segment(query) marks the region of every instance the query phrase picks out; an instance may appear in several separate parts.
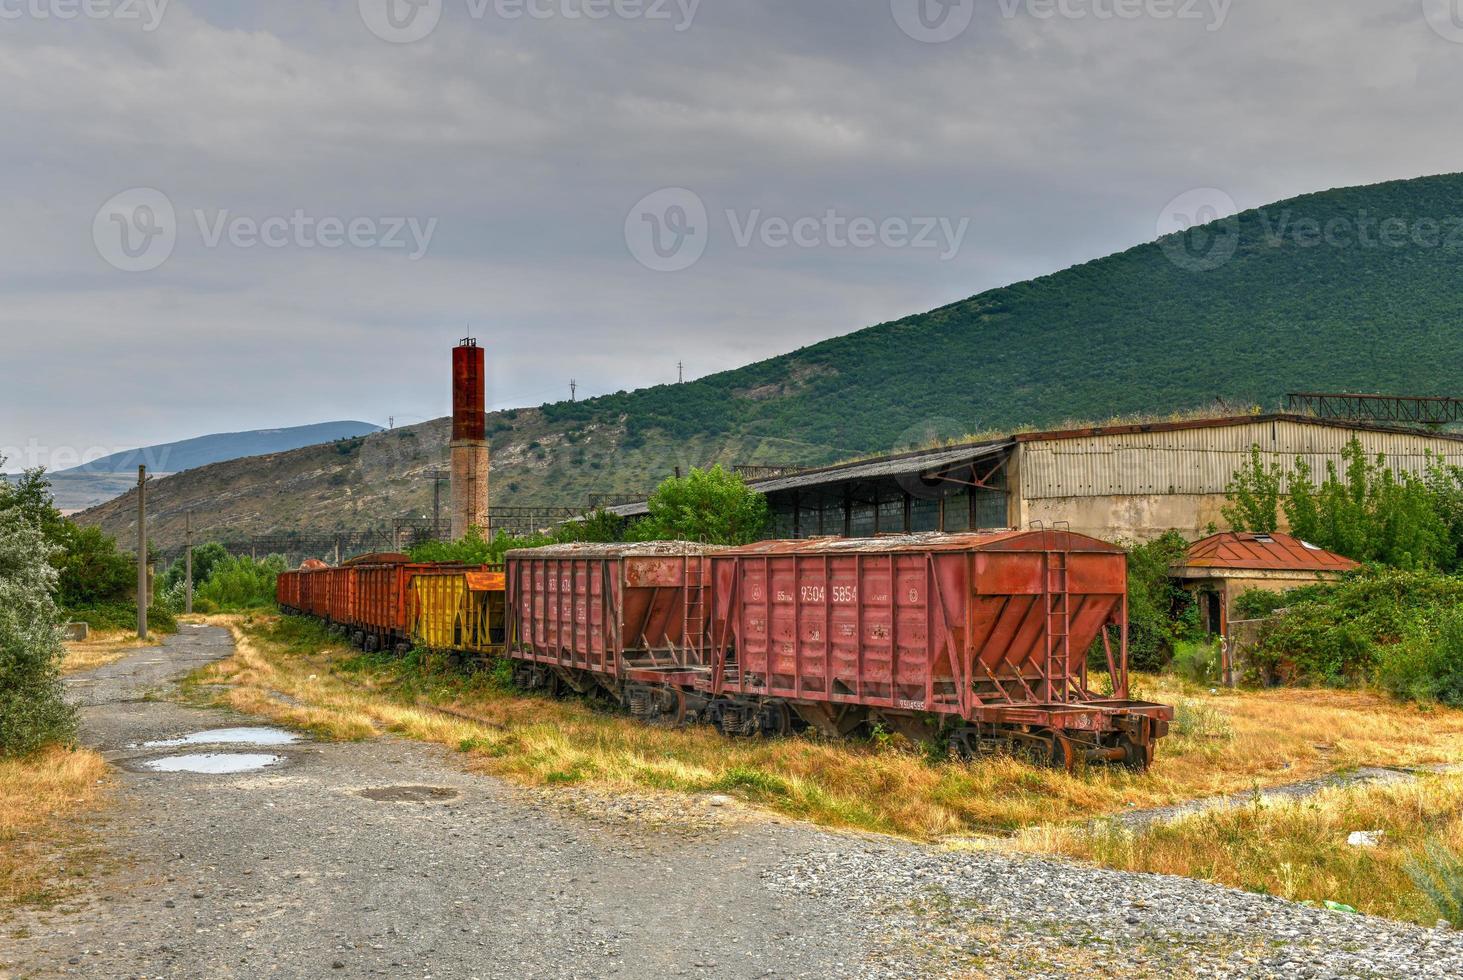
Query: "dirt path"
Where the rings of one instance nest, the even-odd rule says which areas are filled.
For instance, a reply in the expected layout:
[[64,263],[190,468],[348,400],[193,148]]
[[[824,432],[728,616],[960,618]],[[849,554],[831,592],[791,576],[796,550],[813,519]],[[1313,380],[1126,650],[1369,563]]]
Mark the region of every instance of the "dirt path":
[[[653,837],[573,816],[490,779],[464,774],[447,751],[394,739],[337,744],[302,741],[282,747],[136,748],[140,743],[258,722],[163,701],[171,680],[231,652],[232,640],[222,629],[188,627],[165,644],[71,681],[83,709],[83,738],[119,767],[120,801],[100,829],[128,867],[95,883],[99,894],[72,909],[5,926],[4,936],[26,928],[31,936],[0,945],[0,975],[239,977],[286,976],[590,977],[607,975],[830,976],[863,951],[859,939],[825,917],[790,908],[761,881],[764,870],[819,845],[820,835],[789,826],[706,820],[716,832],[668,831]],[[280,754],[284,763],[243,775],[138,772],[146,760],[186,752]]]
[[[222,744],[143,746],[255,721],[169,702],[172,681],[233,649],[227,631],[187,626],[165,644],[69,681],[82,708],[84,737],[118,767],[118,801],[94,829],[121,869],[98,872],[85,895],[66,907],[0,921],[0,977],[637,977],[1067,977],[1071,976],[1424,977],[1463,975],[1463,939],[1456,933],[1322,911],[1184,879],[1125,874],[999,853],[955,853],[882,839],[837,835],[700,797],[606,799],[575,791],[531,793],[462,770],[451,752],[389,737],[360,743]],[[214,775],[151,771],[148,762],[191,752],[278,755],[280,762],[254,772]]]

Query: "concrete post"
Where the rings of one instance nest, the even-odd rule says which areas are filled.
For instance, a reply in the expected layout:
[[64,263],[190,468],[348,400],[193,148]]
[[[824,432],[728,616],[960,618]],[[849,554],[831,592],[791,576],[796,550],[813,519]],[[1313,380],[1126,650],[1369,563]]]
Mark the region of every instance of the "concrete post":
[[148,635],[148,560],[145,500],[146,465],[139,466],[137,497],[138,510],[137,533],[137,608],[138,638],[145,641]]
[[193,611],[193,594],[194,590],[193,571],[193,549],[191,523],[191,510],[185,513],[185,613],[191,615]]

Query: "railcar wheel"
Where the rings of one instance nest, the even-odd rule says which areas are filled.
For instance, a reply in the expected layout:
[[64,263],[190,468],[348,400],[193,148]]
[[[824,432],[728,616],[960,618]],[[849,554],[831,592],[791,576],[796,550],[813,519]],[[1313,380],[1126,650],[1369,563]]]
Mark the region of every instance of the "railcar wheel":
[[1049,764],[1053,769],[1062,769],[1069,773],[1073,772],[1078,764],[1079,750],[1071,739],[1059,733],[1054,732],[1051,736],[1051,744]]
[[1123,766],[1133,772],[1141,774],[1148,771],[1153,761],[1155,745],[1152,741],[1144,742],[1138,741],[1127,735],[1119,737],[1119,745],[1124,751],[1124,756],[1121,762]]

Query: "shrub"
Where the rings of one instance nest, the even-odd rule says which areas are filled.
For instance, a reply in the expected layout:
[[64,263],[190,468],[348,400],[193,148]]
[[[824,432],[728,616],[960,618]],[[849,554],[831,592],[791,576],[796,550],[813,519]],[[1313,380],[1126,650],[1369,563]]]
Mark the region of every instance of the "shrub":
[[212,569],[209,579],[195,590],[195,610],[200,599],[209,603],[215,609],[239,611],[271,607],[275,600],[275,586],[278,575],[288,567],[283,556],[273,555],[259,560],[246,556],[224,558]]
[[135,590],[137,578],[135,557],[120,551],[115,540],[96,527],[81,527],[67,520],[60,533],[58,543],[61,549],[54,562],[59,570],[59,602],[68,609],[125,601]]
[[[1181,560],[1187,549],[1187,542],[1177,532],[1170,532],[1149,543],[1130,547],[1128,578],[1129,606],[1129,663],[1132,669],[1151,672],[1163,669],[1173,657],[1175,643],[1182,638],[1197,638],[1201,632],[1198,626],[1196,609],[1189,594],[1177,586],[1169,576],[1169,567]],[[1092,653],[1092,664],[1105,670],[1105,655],[1099,641]]]
[[1456,927],[1463,927],[1463,857],[1439,840],[1429,840],[1425,846],[1423,856],[1407,864],[1406,871],[1417,887],[1433,904],[1443,918]]
[[60,615],[53,596],[58,574],[49,562],[50,550],[42,530],[27,521],[19,510],[0,511],[0,755],[20,755],[32,752],[47,744],[75,737],[75,712],[65,701],[58,671],[64,652],[60,636]]
[[648,500],[649,516],[633,528],[632,535],[640,540],[684,540],[719,545],[734,545],[752,543],[762,539],[770,524],[770,513],[765,496],[749,488],[740,476],[716,465],[707,470],[693,469],[686,477],[666,479]]
[[[1384,651],[1398,659],[1389,676],[1400,678],[1406,674],[1408,657],[1418,655],[1389,649],[1405,642],[1422,644],[1435,637],[1454,607],[1463,604],[1463,579],[1430,572],[1371,567],[1336,585],[1298,590],[1285,598],[1288,613],[1265,624],[1249,663],[1260,679],[1269,682],[1361,683],[1376,677]],[[1398,679],[1398,690],[1407,685]]]
[[[87,623],[93,630],[101,632],[136,630],[137,612],[134,601],[107,603],[67,610],[66,616],[70,621]],[[155,601],[149,608],[148,623],[149,633],[171,633],[176,631],[176,620],[172,606],[160,601]]]
[[1463,706],[1463,611],[1450,609],[1435,629],[1422,628],[1402,642],[1385,647],[1380,653],[1377,671],[1378,684],[1397,698],[1425,702],[1437,701],[1452,706]]
[[1217,641],[1209,640],[1196,641],[1186,640],[1177,642],[1171,668],[1175,674],[1195,683],[1204,685],[1216,683],[1220,678],[1222,663],[1221,647]]

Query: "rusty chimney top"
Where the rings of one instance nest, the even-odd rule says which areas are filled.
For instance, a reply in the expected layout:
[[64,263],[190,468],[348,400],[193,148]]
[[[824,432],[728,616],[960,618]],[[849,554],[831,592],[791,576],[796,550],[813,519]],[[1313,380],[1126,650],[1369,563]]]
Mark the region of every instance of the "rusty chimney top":
[[488,520],[489,447],[486,436],[486,388],[485,353],[474,338],[465,338],[453,352],[453,427],[451,449],[452,536],[459,539],[475,526],[485,534],[489,531]]

